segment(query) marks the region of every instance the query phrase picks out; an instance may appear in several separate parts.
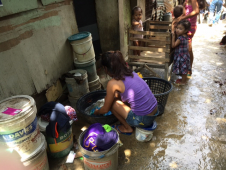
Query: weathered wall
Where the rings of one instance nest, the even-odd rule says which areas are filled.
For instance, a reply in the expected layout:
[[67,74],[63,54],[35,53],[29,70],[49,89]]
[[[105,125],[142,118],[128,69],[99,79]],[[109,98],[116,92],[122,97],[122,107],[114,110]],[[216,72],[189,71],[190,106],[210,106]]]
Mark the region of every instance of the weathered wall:
[[122,16],[120,17],[119,18],[120,37],[120,50],[125,58],[127,58],[128,52],[128,31],[127,33],[129,26],[130,28],[131,22],[131,7],[130,0],[120,0],[119,3],[119,16]]
[[66,1],[45,6],[42,6],[39,0],[39,8],[0,18],[0,100],[13,95],[18,95],[22,94],[31,95],[35,93],[39,93],[46,89],[51,85],[64,73],[70,70],[73,66],[72,50],[70,45],[67,41],[67,38],[71,35],[78,32],[77,26],[74,13],[72,1],[70,0],[66,0]]
[[143,14],[142,20],[144,23],[145,19],[145,0],[137,0],[137,6],[140,6],[142,10]]
[[95,0],[96,4],[97,23],[98,25],[100,39],[101,47],[103,52],[110,50],[118,50],[120,49],[119,30],[119,15],[118,4],[118,0]]

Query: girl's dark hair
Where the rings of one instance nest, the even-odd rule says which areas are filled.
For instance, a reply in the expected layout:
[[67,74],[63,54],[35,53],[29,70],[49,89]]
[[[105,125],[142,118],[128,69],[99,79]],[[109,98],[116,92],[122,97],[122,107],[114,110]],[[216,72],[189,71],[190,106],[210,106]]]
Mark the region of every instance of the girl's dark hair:
[[135,6],[132,10],[132,17],[135,13],[135,11],[141,10],[141,14],[142,12],[142,11],[141,7],[137,6]]
[[182,20],[180,21],[179,21],[177,25],[181,25],[180,24],[184,26],[185,30],[189,31],[191,28],[191,23],[187,20]]
[[[200,10],[205,8],[207,3],[206,4],[206,0],[197,0],[199,7]],[[185,4],[187,1],[188,0],[184,0],[184,6]]]
[[112,77],[117,80],[124,80],[125,78],[125,76],[132,76],[133,78],[133,71],[128,67],[126,62],[125,61],[121,52],[119,51],[107,51],[109,52],[105,52],[102,56],[102,65],[106,67],[111,76]]
[[206,5],[206,0],[197,0],[199,7],[199,9],[204,9]]
[[173,14],[175,18],[176,18],[180,17],[183,13],[183,8],[185,8],[181,5],[177,5],[173,10]]

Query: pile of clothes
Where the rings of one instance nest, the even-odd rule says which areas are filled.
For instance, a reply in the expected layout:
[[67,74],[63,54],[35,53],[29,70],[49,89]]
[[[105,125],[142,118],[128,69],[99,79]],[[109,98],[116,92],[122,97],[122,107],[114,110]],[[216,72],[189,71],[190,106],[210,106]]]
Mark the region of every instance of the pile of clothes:
[[100,123],[96,123],[94,124],[93,124],[89,127],[84,135],[83,141],[82,145],[86,150],[96,152],[104,151],[109,149],[118,142],[118,135],[116,131],[114,130],[112,130],[111,126],[107,125],[101,125]]
[[69,106],[65,106],[60,103],[54,102],[49,102],[45,104],[39,109],[38,115],[41,117],[42,121],[43,120],[50,123],[46,126],[46,134],[51,137],[54,138],[58,138],[59,131],[60,132],[67,132],[70,128],[71,126],[69,122],[72,120],[73,121],[77,121],[77,117],[76,112],[73,108]]
[[[104,102],[105,104],[105,99],[101,99],[99,100],[95,103],[94,103],[90,106],[85,109],[85,114],[89,115],[93,115],[96,109],[99,110],[102,106],[103,108]],[[107,116],[112,114],[110,110],[109,112],[108,112],[104,114],[103,115],[103,116]]]

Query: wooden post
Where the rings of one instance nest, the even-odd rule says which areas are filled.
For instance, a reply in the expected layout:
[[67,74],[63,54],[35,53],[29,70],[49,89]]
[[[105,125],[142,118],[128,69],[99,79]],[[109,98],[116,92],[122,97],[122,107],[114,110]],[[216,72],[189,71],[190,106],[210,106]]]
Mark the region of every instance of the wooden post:
[[[171,73],[169,73],[169,62],[166,62],[165,65],[165,78],[168,82],[169,81]],[[168,58],[169,60],[170,56],[170,55],[167,51],[165,54],[165,58]],[[169,51],[171,47],[171,43],[166,45],[166,49],[169,49]],[[170,40],[171,38],[170,37],[166,37],[166,40]]]
[[[151,18],[147,19],[146,24],[146,30],[144,31],[150,31],[150,19]],[[148,47],[148,42],[146,42],[145,45],[145,47]],[[148,35],[146,35],[146,37],[148,40],[150,36]]]

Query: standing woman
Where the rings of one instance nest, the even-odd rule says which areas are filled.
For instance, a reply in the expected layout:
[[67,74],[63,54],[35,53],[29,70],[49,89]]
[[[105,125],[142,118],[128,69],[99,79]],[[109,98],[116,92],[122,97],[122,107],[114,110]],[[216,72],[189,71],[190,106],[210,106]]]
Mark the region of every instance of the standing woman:
[[200,10],[205,8],[205,0],[185,0],[184,4],[185,12],[186,12],[185,14],[181,16],[176,19],[175,19],[174,23],[176,26],[178,22],[185,19],[191,22],[191,28],[187,34],[188,36],[189,45],[190,63],[191,69],[188,73],[188,77],[190,77],[192,73],[192,67],[194,56],[193,57],[192,43],[192,39],[196,31],[197,27],[197,15],[199,14]]
[[104,105],[101,109],[94,112],[95,115],[104,114],[110,111],[114,114],[116,118],[120,121],[121,125],[113,126],[117,131],[122,134],[131,135],[133,131],[131,126],[136,127],[146,127],[151,126],[154,120],[158,114],[158,110],[157,101],[146,82],[142,79],[134,72],[129,68],[128,68],[126,63],[120,51],[108,51],[102,55],[102,64],[106,72],[112,79],[108,82],[106,92],[107,92]]

